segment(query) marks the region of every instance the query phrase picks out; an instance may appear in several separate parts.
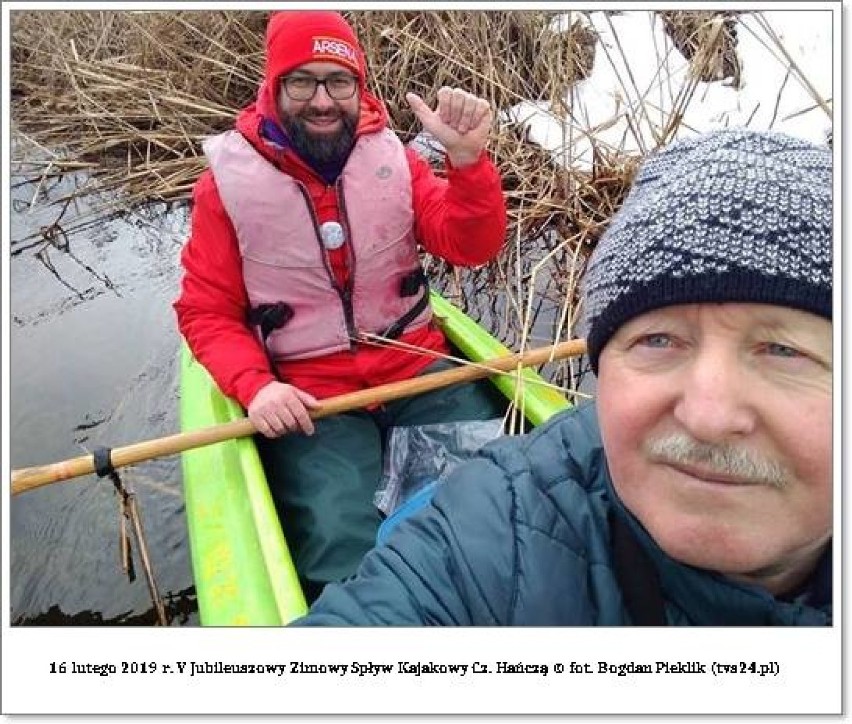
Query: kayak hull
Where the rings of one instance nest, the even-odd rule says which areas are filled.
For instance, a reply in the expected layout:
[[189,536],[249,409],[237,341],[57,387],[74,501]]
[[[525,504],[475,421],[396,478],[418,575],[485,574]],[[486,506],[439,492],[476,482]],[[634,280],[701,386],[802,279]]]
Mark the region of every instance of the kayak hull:
[[[206,626],[281,626],[303,614],[307,608],[253,439],[248,437],[198,448],[182,453],[182,470],[191,558],[201,623]],[[181,349],[180,406],[181,429],[187,431],[245,417],[243,409],[234,401],[223,395],[201,364],[194,360],[185,343]],[[479,361],[512,353],[472,319],[435,293],[431,294],[435,317],[450,341],[468,360]],[[536,371],[526,368],[519,373],[491,378],[503,394],[518,406],[533,426],[570,405],[564,396],[544,384]]]
[[[278,519],[254,441],[248,437],[218,443],[182,453],[182,467],[192,565],[201,622],[210,626],[281,625],[305,612],[306,605]],[[193,359],[184,344],[181,365],[181,427],[186,430],[227,422],[245,416],[237,402],[223,396],[205,369]]]

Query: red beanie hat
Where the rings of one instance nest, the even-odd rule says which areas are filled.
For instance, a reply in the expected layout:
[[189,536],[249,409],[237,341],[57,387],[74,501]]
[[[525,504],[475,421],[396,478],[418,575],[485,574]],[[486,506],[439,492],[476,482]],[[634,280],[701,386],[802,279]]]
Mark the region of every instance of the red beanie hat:
[[274,86],[277,79],[303,64],[317,61],[337,63],[351,71],[358,77],[360,86],[364,87],[366,75],[366,65],[363,52],[353,30],[340,13],[329,11],[278,11],[271,14],[266,33],[266,67],[265,74],[268,85]]

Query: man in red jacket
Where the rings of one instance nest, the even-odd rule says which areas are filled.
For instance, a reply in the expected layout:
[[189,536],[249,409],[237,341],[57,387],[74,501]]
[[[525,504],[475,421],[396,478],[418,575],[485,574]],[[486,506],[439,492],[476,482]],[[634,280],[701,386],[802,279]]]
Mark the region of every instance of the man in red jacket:
[[[485,263],[497,255],[506,233],[506,213],[499,174],[484,151],[493,116],[488,102],[459,89],[441,88],[434,110],[412,92],[406,98],[421,124],[446,149],[446,180],[436,177],[427,163],[389,131],[386,109],[366,88],[366,59],[352,29],[339,13],[323,11],[274,12],[267,27],[265,76],[255,102],[240,112],[235,129],[210,139],[203,146],[210,165],[194,188],[191,236],[181,256],[185,273],[175,306],[179,327],[196,358],[207,368],[224,393],[239,401],[260,433],[258,443],[287,540],[309,600],[328,582],[349,576],[374,541],[380,518],[372,499],[382,471],[382,450],[389,427],[488,418],[501,414],[499,404],[487,383],[463,385],[369,410],[312,421],[308,415],[319,399],[412,377],[448,364],[435,359],[449,351],[445,338],[432,321],[426,280],[417,256],[417,245],[453,264],[471,266]],[[394,343],[376,345],[375,334]]]

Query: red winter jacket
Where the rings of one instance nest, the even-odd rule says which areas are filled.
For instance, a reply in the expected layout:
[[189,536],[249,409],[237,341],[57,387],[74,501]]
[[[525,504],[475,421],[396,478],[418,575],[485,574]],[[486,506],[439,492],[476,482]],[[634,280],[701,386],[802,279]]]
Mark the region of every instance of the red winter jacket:
[[[247,407],[258,391],[274,379],[266,354],[246,320],[249,304],[242,276],[242,263],[235,231],[224,209],[211,172],[206,169],[194,187],[190,238],[180,255],[184,271],[180,296],[174,305],[180,329],[195,357],[205,366],[224,393]],[[484,153],[477,163],[456,170],[448,164],[446,180],[438,178],[414,150],[405,150],[411,168],[416,237],[425,250],[456,265],[471,266],[486,263],[497,255],[506,234],[506,211],[498,171]],[[278,363],[281,378],[321,399],[415,376],[435,359],[431,355],[361,344],[353,350],[305,360]],[[339,219],[335,192],[291,148],[282,149],[261,137],[260,128],[264,117],[274,117],[266,89],[262,88],[257,101],[242,111],[235,126],[257,150],[281,169],[306,185],[315,206],[319,223]],[[379,99],[363,91],[357,135],[375,132],[387,126],[387,115]],[[446,341],[441,331],[432,325],[402,335],[398,341],[420,349],[447,352]],[[331,252],[333,270],[341,283],[347,278],[346,249]]]

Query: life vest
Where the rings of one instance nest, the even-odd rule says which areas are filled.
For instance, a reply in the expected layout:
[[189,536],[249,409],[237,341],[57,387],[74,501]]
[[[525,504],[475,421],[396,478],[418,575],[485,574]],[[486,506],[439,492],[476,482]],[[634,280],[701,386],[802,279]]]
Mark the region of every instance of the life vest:
[[345,288],[335,282],[310,195],[304,185],[263,158],[238,131],[229,131],[208,139],[203,145],[223,204],[236,231],[242,260],[243,276],[254,318],[249,322],[259,324],[271,360],[305,359],[352,348],[360,332],[367,332],[392,337],[427,324],[431,318],[426,281],[418,258],[413,226],[411,172],[401,142],[392,132],[387,130],[359,137],[335,186],[341,224],[348,241],[350,280]]

